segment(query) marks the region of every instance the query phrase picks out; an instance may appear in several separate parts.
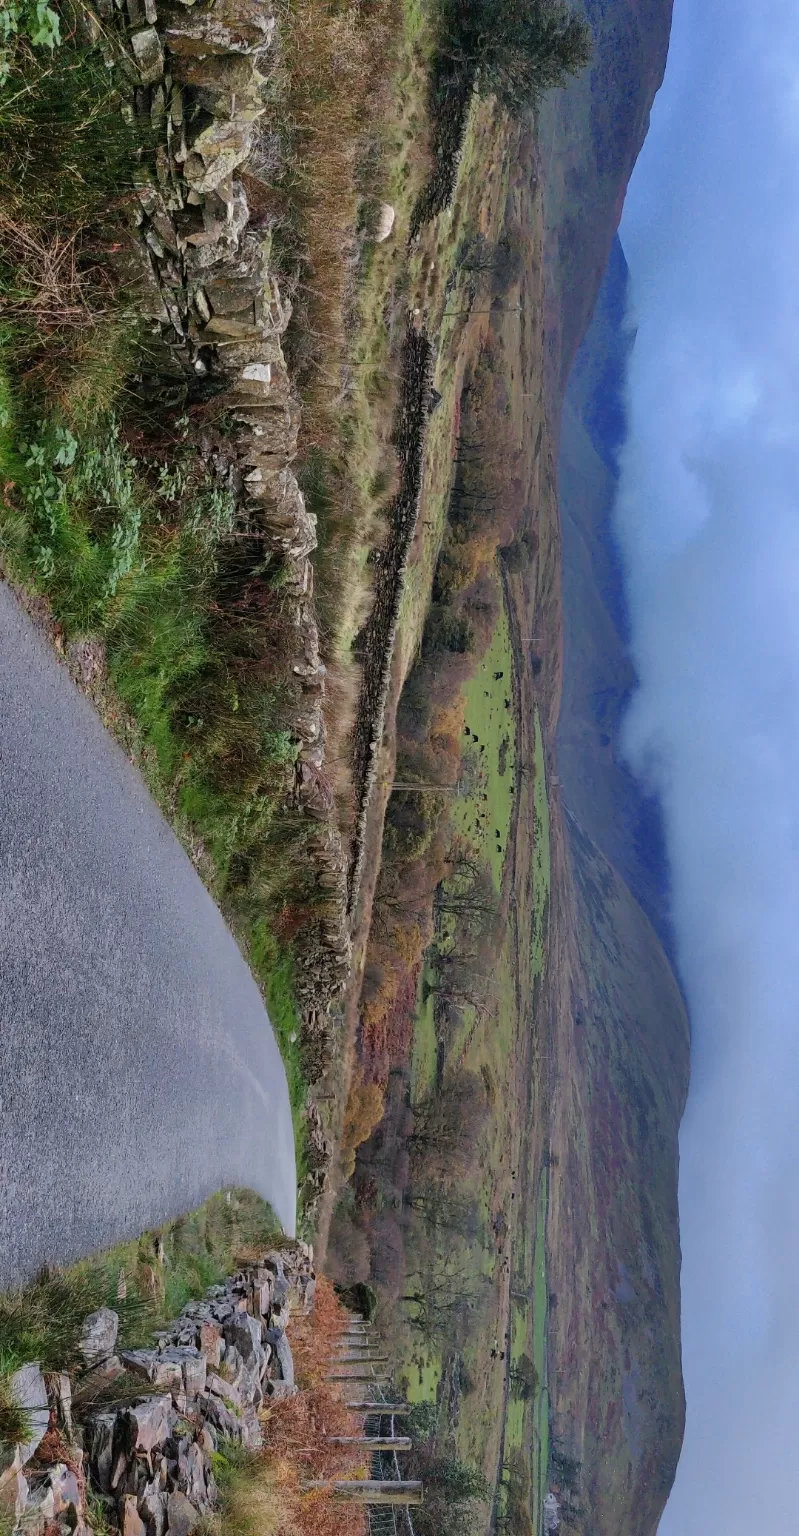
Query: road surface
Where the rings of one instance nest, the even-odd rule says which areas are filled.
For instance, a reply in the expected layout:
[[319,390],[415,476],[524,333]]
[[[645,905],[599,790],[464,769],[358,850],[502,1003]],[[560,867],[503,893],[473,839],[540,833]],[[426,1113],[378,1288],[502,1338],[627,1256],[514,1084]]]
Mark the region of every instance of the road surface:
[[0,585],[0,1287],[30,1275],[44,1262],[67,1261],[191,1209],[226,1184],[249,1185],[269,1200],[289,1233],[294,1231],[296,1184],[292,1124],[284,1069],[260,994],[215,905],[135,772],[4,584]]

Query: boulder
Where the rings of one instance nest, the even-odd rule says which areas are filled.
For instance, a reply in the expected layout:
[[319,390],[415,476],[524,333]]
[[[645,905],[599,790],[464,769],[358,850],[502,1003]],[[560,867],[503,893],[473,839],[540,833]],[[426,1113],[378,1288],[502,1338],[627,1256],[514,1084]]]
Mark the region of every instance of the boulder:
[[201,1508],[207,1503],[206,1484],[206,1466],[202,1448],[199,1443],[193,1442],[187,1446],[181,1445],[178,1456],[178,1487],[196,1507]]
[[171,1433],[176,1417],[170,1397],[158,1395],[144,1399],[130,1408],[127,1414],[128,1435],[131,1449],[148,1454],[157,1446],[163,1444]]
[[228,54],[198,56],[180,52],[180,42],[176,50],[172,50],[167,33],[167,41],[171,51],[170,72],[175,80],[192,87],[222,93],[229,97],[246,95],[251,92],[255,93],[263,80],[252,57]]
[[167,1391],[179,1391],[183,1384],[181,1364],[160,1351],[152,1349],[140,1349],[123,1352],[121,1357],[129,1373],[142,1378]]
[[384,202],[379,206],[375,229],[374,239],[376,243],[381,243],[388,239],[393,232],[396,217],[394,207],[390,204]]
[[252,273],[244,275],[223,273],[210,279],[206,285],[208,297],[215,314],[225,315],[238,314],[246,310],[251,310],[255,302],[263,292],[263,275],[257,268]]
[[226,1407],[219,1397],[207,1393],[202,1397],[200,1406],[202,1413],[212,1427],[216,1429],[225,1438],[241,1441],[241,1420]]
[[253,124],[240,118],[213,121],[198,134],[183,165],[183,174],[187,183],[197,192],[203,194],[214,190],[230,176],[248,157],[252,142]]
[[237,1384],[228,1380],[216,1373],[209,1373],[207,1380],[207,1387],[209,1392],[222,1399],[235,1410],[240,1411],[243,1405],[242,1395]]
[[101,1308],[85,1318],[82,1328],[78,1346],[87,1366],[91,1367],[113,1355],[119,1330],[119,1319],[117,1313],[108,1308]]
[[224,1325],[224,1336],[228,1354],[231,1346],[236,1349],[246,1366],[256,1358],[260,1351],[261,1326],[259,1321],[244,1311],[236,1314]]
[[167,1511],[167,1494],[154,1482],[147,1485],[138,1503],[139,1512],[144,1520],[148,1536],[163,1536],[166,1529]]
[[267,1394],[270,1399],[276,1401],[288,1399],[296,1396],[299,1390],[295,1384],[282,1380],[277,1380],[268,1382],[267,1390]]

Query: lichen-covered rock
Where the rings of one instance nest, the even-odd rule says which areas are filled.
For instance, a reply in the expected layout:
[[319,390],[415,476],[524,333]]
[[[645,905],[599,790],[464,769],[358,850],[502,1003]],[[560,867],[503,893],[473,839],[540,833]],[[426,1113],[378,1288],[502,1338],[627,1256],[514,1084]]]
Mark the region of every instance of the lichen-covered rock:
[[148,26],[132,34],[130,40],[142,85],[154,84],[163,78],[164,70],[164,54],[160,36],[153,26]]
[[183,174],[188,184],[198,195],[216,190],[247,159],[252,142],[253,124],[241,119],[229,119],[225,118],[211,123],[198,134],[183,165]]
[[276,19],[262,0],[208,0],[192,9],[190,17],[175,16],[167,29],[166,38],[170,52],[181,55],[199,57],[218,54],[261,54],[269,48],[274,36]]

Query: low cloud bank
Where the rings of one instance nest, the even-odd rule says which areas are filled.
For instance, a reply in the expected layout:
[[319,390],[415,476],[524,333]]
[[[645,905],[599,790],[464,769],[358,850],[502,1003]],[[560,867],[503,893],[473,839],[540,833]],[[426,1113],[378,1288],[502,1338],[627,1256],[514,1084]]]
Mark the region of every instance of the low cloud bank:
[[750,1536],[753,1529],[794,1536],[799,1498],[799,627],[799,8],[788,0],[676,0],[670,64],[629,195],[621,235],[630,266],[637,336],[629,377],[629,437],[624,451],[616,525],[625,560],[639,688],[626,723],[626,748],[634,768],[662,797],[672,869],[674,918],[680,966],[693,1020],[693,1081],[681,1142],[684,1366],[688,1401],[686,1444],[660,1536]]

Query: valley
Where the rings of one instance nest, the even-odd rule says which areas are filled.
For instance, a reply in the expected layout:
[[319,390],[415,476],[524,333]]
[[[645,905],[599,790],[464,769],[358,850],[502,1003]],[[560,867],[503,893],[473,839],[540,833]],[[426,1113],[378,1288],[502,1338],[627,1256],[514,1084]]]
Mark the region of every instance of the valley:
[[[653,1536],[674,1475],[684,1424],[680,1337],[677,1135],[688,1083],[689,1024],[673,965],[659,818],[626,769],[618,736],[634,680],[612,523],[629,349],[626,264],[616,234],[625,191],[666,61],[670,0],[588,0],[574,35],[553,61],[537,38],[525,107],[505,60],[472,56],[471,12],[409,0],[345,7],[295,0],[272,18],[250,0],[175,1],[163,18],[70,6],[69,70],[94,69],[100,39],[116,72],[112,109],[144,142],[123,145],[130,186],[100,203],[101,253],[124,300],[111,332],[105,308],[83,329],[43,308],[36,331],[21,325],[10,270],[42,293],[19,256],[23,215],[0,226],[0,280],[10,319],[0,336],[3,573],[142,776],[221,910],[259,985],[284,1057],[297,1151],[301,1229],[332,1282],[368,1287],[402,1395],[428,1409],[435,1452],[473,1491],[434,1533],[421,1510],[416,1535]],[[42,170],[41,242],[64,240],[56,192]],[[14,67],[45,91],[37,45],[22,45]],[[95,249],[73,210],[70,236],[95,282]],[[45,164],[38,119],[30,141]]]

